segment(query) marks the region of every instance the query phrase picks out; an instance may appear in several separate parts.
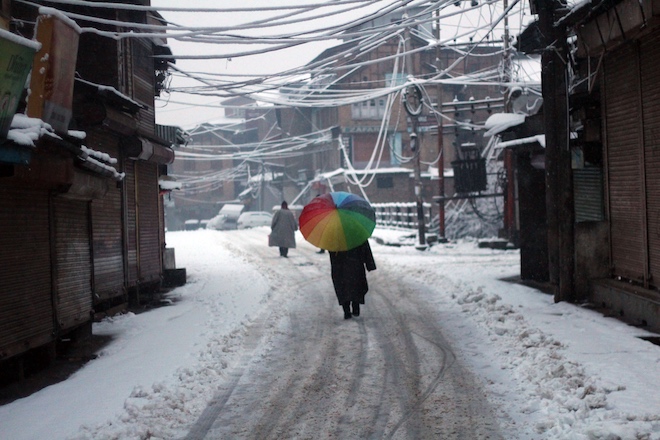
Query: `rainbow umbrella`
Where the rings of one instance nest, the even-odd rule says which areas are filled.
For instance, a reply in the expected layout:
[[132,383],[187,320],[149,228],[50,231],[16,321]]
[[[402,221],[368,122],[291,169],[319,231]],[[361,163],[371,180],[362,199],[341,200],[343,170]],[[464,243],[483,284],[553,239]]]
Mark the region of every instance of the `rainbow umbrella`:
[[359,196],[345,192],[333,192],[316,197],[304,207],[299,217],[299,227],[305,239],[317,247],[331,251],[345,251],[357,247],[366,241],[371,236],[376,224],[374,210],[368,202]]

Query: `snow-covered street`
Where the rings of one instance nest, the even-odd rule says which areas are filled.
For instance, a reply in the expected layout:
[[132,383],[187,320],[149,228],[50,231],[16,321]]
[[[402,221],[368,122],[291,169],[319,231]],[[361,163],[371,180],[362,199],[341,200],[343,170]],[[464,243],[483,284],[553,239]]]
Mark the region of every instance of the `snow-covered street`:
[[[297,236],[298,248],[290,251],[288,259],[280,258],[276,248],[266,248],[267,227],[249,230],[168,232],[167,245],[176,249],[177,266],[188,269],[188,284],[169,293],[171,304],[140,315],[126,314],[94,325],[94,333],[112,335],[114,340],[92,361],[67,380],[0,408],[0,439],[138,439],[333,438],[650,439],[660,440],[660,347],[639,338],[653,335],[577,305],[554,303],[552,296],[507,280],[519,274],[519,252],[480,249],[474,240],[438,245],[423,253],[410,246],[394,247],[371,243],[378,270],[368,274],[370,288],[361,317],[345,321],[332,289],[328,257]],[[395,233],[376,229],[374,236],[391,241]]]

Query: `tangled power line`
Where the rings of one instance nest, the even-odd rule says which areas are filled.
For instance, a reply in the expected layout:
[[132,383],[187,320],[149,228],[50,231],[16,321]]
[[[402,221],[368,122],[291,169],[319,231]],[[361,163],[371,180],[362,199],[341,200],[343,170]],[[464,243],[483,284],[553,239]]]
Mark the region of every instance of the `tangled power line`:
[[[224,109],[223,101],[236,96],[250,96],[259,106],[282,107],[337,107],[381,99],[386,102],[377,143],[365,169],[377,169],[386,147],[402,163],[412,160],[393,148],[387,134],[402,115],[392,114],[393,105],[412,82],[425,93],[425,87],[446,84],[472,85],[525,86],[535,81],[520,66],[512,70],[518,75],[504,81],[501,67],[471,75],[456,75],[453,68],[476,54],[474,49],[486,43],[502,46],[503,20],[507,18],[514,34],[521,29],[528,14],[521,0],[510,0],[508,5],[501,0],[295,0],[275,2],[253,0],[245,5],[228,7],[196,7],[192,0],[189,7],[170,0],[152,0],[153,6],[81,0],[17,0],[26,5],[55,7],[74,22],[86,24],[80,30],[115,39],[166,38],[176,47],[170,66],[170,77],[158,103],[158,113],[177,112],[191,108]],[[207,148],[202,152],[176,152],[181,160],[240,160],[240,165],[230,172],[186,178],[200,189],[212,187],[211,180],[234,178],[245,173],[247,161],[294,157],[323,147],[329,133],[316,132],[305,136],[287,138],[283,136],[254,145],[234,145],[235,151]],[[337,87],[337,81],[369,65],[393,62],[392,78],[399,78],[406,73],[405,59],[416,53],[438,47],[451,47],[458,55],[455,63],[425,77],[378,83],[359,82],[349,89]],[[117,17],[129,16],[120,12],[141,11],[151,15],[153,24],[108,19],[68,12],[70,6],[115,10]],[[291,50],[303,49],[316,54],[330,46],[338,49],[313,59],[289,59],[288,67],[278,68],[274,62],[264,61],[250,71],[234,68],[234,64],[252,59],[273,60],[290,57]],[[400,43],[395,53],[379,56],[379,49],[396,37],[402,42],[406,31],[425,42],[426,46],[413,48]],[[424,108],[434,117],[459,123],[426,103]],[[353,177],[354,184],[365,186],[373,181],[374,175],[362,174],[360,178]],[[381,19],[401,10],[406,12],[402,19],[389,22]],[[437,23],[442,29],[442,39],[433,32]],[[108,26],[116,26],[117,31],[108,31]]]

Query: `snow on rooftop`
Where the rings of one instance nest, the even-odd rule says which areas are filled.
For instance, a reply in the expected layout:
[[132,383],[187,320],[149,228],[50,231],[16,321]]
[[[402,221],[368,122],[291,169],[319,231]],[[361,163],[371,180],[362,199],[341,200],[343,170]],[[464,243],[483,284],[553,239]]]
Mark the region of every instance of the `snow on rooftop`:
[[497,113],[490,116],[485,123],[484,127],[488,130],[484,135],[484,137],[488,137],[496,135],[511,127],[519,125],[525,122],[526,115],[522,114],[506,113]]

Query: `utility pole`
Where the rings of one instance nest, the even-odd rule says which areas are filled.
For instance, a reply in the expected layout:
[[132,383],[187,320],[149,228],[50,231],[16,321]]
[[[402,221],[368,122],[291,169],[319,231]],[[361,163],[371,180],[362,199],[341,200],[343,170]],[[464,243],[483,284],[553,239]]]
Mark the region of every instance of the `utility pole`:
[[[504,213],[504,226],[507,239],[512,243],[514,238],[514,232],[517,228],[516,221],[515,178],[514,168],[515,158],[512,149],[505,149],[503,155],[504,168],[506,177],[506,186],[504,198],[505,202]],[[508,14],[504,19],[504,27],[503,46],[504,50],[503,69],[503,80],[506,85],[504,90],[509,91],[511,86],[508,84],[511,80],[511,58]],[[505,97],[505,113],[511,112],[510,94]],[[508,7],[508,0],[503,0],[503,7],[505,11]]]
[[[444,160],[445,162],[444,151],[443,126],[442,109],[442,84],[436,85],[436,109],[439,113],[437,129],[438,161],[438,188],[439,194],[438,207],[439,229],[439,241],[445,242],[445,201]],[[436,67],[438,72],[441,72],[442,67],[441,60],[440,34],[441,30],[440,24],[440,9],[436,10],[437,15],[436,30],[436,37],[437,41],[436,50]]]
[[[425,220],[423,204],[421,174],[421,143],[418,138],[418,117],[422,113],[423,105],[423,94],[421,88],[415,84],[407,86],[403,101],[404,107],[411,120],[410,148],[414,156],[414,187],[417,209],[418,239],[419,243],[415,246],[417,250],[427,250],[427,246],[426,241]],[[404,47],[406,54],[406,69],[414,70],[411,62],[410,57],[407,53],[409,48],[408,45],[410,35],[409,28],[406,28],[405,34]],[[404,19],[408,18],[406,13]]]
[[543,36],[545,48],[542,55],[542,86],[546,143],[545,156],[546,184],[546,203],[548,234],[548,257],[550,282],[555,288],[554,296],[555,302],[575,300],[574,283],[574,254],[575,250],[574,235],[574,216],[571,156],[569,141],[568,74],[566,63],[567,57],[565,30],[554,26],[559,14],[556,8],[562,4],[556,0],[540,0],[536,2],[539,18],[539,28]]
[[422,189],[420,158],[420,145],[417,134],[417,130],[418,116],[412,116],[412,131],[410,137],[410,145],[411,149],[415,155],[414,170],[414,188],[416,199],[417,214],[418,232],[419,242],[415,249],[421,250],[425,250],[427,246],[425,238],[425,220],[423,204]]
[[265,165],[263,159],[261,162],[261,169],[260,190],[260,198],[259,209],[260,211],[264,211],[264,206],[265,200],[264,202],[265,180]]

